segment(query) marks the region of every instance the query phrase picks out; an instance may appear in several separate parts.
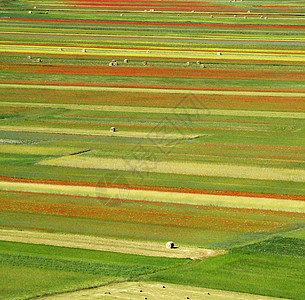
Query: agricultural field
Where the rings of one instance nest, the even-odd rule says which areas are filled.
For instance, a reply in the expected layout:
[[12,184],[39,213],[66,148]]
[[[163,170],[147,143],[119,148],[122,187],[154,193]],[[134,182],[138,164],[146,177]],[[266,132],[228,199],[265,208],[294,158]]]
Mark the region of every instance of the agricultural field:
[[[119,0],[36,0],[0,0],[0,295],[1,299],[30,299],[42,296],[53,299],[106,297],[116,299],[204,299],[210,295],[217,299],[269,299],[273,298],[304,299],[305,203],[305,1],[248,0],[170,1],[133,0],[126,3]],[[178,248],[166,249],[164,244],[172,240]]]

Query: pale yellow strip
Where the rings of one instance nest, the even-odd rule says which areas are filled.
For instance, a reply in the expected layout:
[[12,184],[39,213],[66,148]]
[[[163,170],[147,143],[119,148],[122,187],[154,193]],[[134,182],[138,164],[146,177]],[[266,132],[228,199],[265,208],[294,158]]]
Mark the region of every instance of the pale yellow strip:
[[205,95],[221,95],[254,96],[261,96],[284,97],[305,97],[305,92],[270,92],[266,91],[262,92],[258,91],[241,91],[219,90],[203,90],[181,89],[173,89],[151,88],[144,88],[122,87],[106,87],[86,86],[48,85],[26,84],[12,84],[0,83],[0,88],[4,88],[39,89],[62,90],[90,91],[100,91],[129,92],[152,93],[182,94]]
[[16,242],[39,244],[86,249],[94,250],[115,252],[149,256],[201,259],[227,253],[223,250],[216,250],[181,246],[178,248],[172,249],[168,249],[165,247],[165,243],[151,242],[139,242],[120,239],[106,238],[81,235],[72,234],[50,233],[30,231],[24,231],[0,229],[0,240]]
[[[265,296],[255,295],[244,293],[235,292],[206,288],[202,288],[190,286],[158,282],[145,282],[127,282],[115,283],[102,287],[67,293],[57,295],[48,297],[49,300],[65,300],[102,299],[106,292],[111,294],[111,299],[122,300],[126,299],[139,300],[147,299],[154,300],[179,300],[183,299],[202,300],[283,300],[283,298],[276,298]],[[142,289],[142,293],[138,292]],[[109,297],[104,299],[110,299]]]
[[188,162],[158,161],[118,159],[77,156],[67,156],[43,161],[38,164],[44,165],[92,169],[101,169],[118,170],[136,172],[148,172],[172,174],[191,175],[199,176],[220,177],[243,178],[262,180],[273,180],[299,182],[305,182],[305,170],[299,169],[272,168],[268,167],[241,166],[239,165],[202,163]]
[[201,194],[182,193],[174,192],[154,191],[125,189],[102,187],[80,186],[54,185],[50,184],[28,183],[0,181],[0,190],[6,191],[27,192],[68,195],[98,197],[103,197],[117,199],[128,199],[142,201],[164,202],[173,203],[178,203],[196,205],[211,205],[229,207],[249,208],[271,210],[299,212],[304,213],[305,211],[305,202],[303,201],[254,197],[232,196]]
[[69,128],[58,128],[38,127],[16,126],[8,126],[2,125],[4,126],[0,126],[0,131],[26,132],[44,133],[55,134],[83,135],[96,136],[118,137],[131,138],[157,139],[193,139],[199,137],[198,135],[176,134],[169,134],[161,132],[152,132],[154,133],[147,132],[137,132],[125,131],[113,132],[106,130],[89,130]]
[[0,106],[19,107],[47,108],[60,109],[98,111],[103,111],[139,113],[174,114],[199,115],[225,115],[230,116],[253,117],[267,117],[282,118],[305,119],[305,113],[299,112],[288,112],[266,111],[229,110],[200,108],[196,109],[192,108],[176,107],[171,108],[151,107],[125,106],[103,105],[86,105],[68,104],[46,103],[13,102],[0,102]]

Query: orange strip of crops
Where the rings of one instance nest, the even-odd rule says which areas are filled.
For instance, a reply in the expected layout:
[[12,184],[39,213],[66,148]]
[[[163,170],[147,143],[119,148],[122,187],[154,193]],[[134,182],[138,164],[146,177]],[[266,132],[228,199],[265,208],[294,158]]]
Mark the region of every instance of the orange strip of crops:
[[170,226],[209,229],[227,231],[239,232],[270,231],[285,227],[292,224],[281,221],[261,220],[263,221],[246,219],[240,216],[234,217],[233,216],[227,217],[208,215],[200,215],[182,212],[167,212],[154,209],[145,210],[134,208],[127,208],[120,206],[116,208],[103,205],[85,205],[74,203],[53,203],[27,200],[27,201],[14,200],[7,198],[0,201],[0,211],[26,213],[30,213],[42,215],[49,215],[73,217],[78,217],[96,219],[104,221],[145,224],[170,227]]
[[161,78],[165,77],[172,78],[198,78],[221,79],[241,79],[288,80],[286,79],[295,80],[305,80],[305,74],[300,72],[286,72],[237,70],[219,70],[203,69],[172,68],[134,67],[126,67],[93,66],[71,65],[36,65],[28,64],[30,65],[18,64],[0,64],[0,70],[7,70],[25,73],[50,74],[81,75],[92,75],[115,76],[140,77],[157,77]]
[[189,193],[200,194],[223,195],[233,196],[254,197],[281,199],[303,201],[305,201],[305,196],[301,195],[292,195],[260,193],[255,193],[235,191],[226,191],[194,189],[164,187],[140,186],[117,184],[98,183],[86,182],[62,181],[49,180],[16,178],[8,177],[0,177],[1,182],[2,181],[16,182],[31,183],[48,184],[78,186],[83,186],[102,187],[106,186],[110,188],[135,189],[133,190],[146,190],[159,191],[174,192]]
[[305,30],[305,26],[289,25],[251,25],[229,24],[217,24],[195,23],[191,23],[157,22],[143,22],[121,21],[107,21],[85,20],[77,20],[43,19],[36,19],[14,18],[6,19],[6,21],[10,21],[29,22],[56,23],[79,23],[83,24],[83,23],[87,24],[122,25],[131,26],[129,25],[142,26],[170,26],[181,27],[179,26],[186,27],[195,27],[232,28],[237,28],[260,29],[292,29]]

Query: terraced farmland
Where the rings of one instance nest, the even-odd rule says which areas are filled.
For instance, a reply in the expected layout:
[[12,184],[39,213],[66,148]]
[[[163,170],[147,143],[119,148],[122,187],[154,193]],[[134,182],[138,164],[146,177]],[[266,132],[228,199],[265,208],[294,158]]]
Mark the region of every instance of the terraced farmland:
[[[174,294],[185,297],[182,285],[195,297],[203,297],[209,290],[219,297],[253,297],[257,295],[303,299],[304,291],[303,266],[305,210],[305,127],[305,4],[301,1],[219,1],[144,1],[52,0],[48,1],[0,0],[0,236],[1,268],[9,286],[0,297],[6,299],[17,297],[24,299],[47,295],[65,298],[64,292],[81,291],[68,297],[94,297],[102,290],[82,291],[87,288],[106,286],[120,298],[147,296],[162,299]],[[212,254],[205,248],[217,250],[218,257],[194,256],[193,260],[173,258],[187,249]],[[82,250],[67,250],[72,233],[77,248],[84,247],[84,239],[89,244],[99,239],[104,248]],[[178,248],[165,251],[165,242],[174,240]],[[170,290],[165,293],[152,291],[170,282]],[[137,288],[147,289],[147,295],[134,293]],[[43,235],[35,241],[26,238],[32,234]],[[66,279],[62,282],[51,286],[55,277]],[[289,279],[282,276],[290,265]],[[302,254],[294,255],[285,245]],[[71,259],[73,251],[77,251],[77,260]],[[105,267],[105,261],[111,256],[111,264]],[[62,267],[65,263],[70,266],[64,272]],[[116,244],[111,250],[104,245]],[[57,236],[70,234],[66,239]],[[16,287],[23,280],[25,285]]]

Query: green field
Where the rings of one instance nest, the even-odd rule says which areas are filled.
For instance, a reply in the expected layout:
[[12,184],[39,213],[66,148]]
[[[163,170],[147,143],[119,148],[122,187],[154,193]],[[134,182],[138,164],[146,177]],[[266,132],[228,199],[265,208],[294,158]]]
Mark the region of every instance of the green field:
[[176,259],[148,257],[142,256],[87,250],[18,243],[6,242],[0,241],[0,250],[1,256],[0,261],[2,289],[1,290],[1,299],[34,298],[40,296],[87,288],[95,285],[100,286],[112,282],[126,281],[137,277],[144,274],[153,273],[162,269],[174,268],[189,261],[185,259]]
[[266,295],[291,299],[302,299],[304,294],[304,283],[303,279],[304,273],[304,240],[278,237],[266,241],[234,249],[228,255],[211,258],[193,266],[188,266],[182,267],[179,273],[174,273],[165,271],[156,274],[149,277],[150,280],[165,282],[178,283],[188,285],[202,286],[227,290],[239,291],[252,294]]
[[[1,279],[4,283],[0,298],[11,299],[25,299],[76,291],[93,298],[97,286],[110,287],[112,282],[119,285],[114,289],[124,298],[127,290],[142,281],[151,292],[136,297],[162,297],[160,291],[153,296],[153,291],[162,282],[174,284],[165,298],[183,292],[182,285],[201,288],[198,299],[206,295],[207,289],[215,289],[216,296],[245,297],[256,295],[294,299],[304,299],[305,153],[304,140],[305,98],[304,3],[294,0],[250,1],[141,1],[126,3],[122,1],[82,1],[52,0],[46,1],[0,0],[0,228],[28,233],[73,234],[75,238],[108,238],[123,242],[138,242],[137,251],[142,250],[139,244],[158,243],[164,247],[166,242],[173,240],[182,252],[184,247],[220,250],[228,250],[228,254],[197,260],[149,257],[143,254],[128,254],[42,245],[20,240],[0,242]],[[92,288],[93,294],[86,294],[85,288]]]

